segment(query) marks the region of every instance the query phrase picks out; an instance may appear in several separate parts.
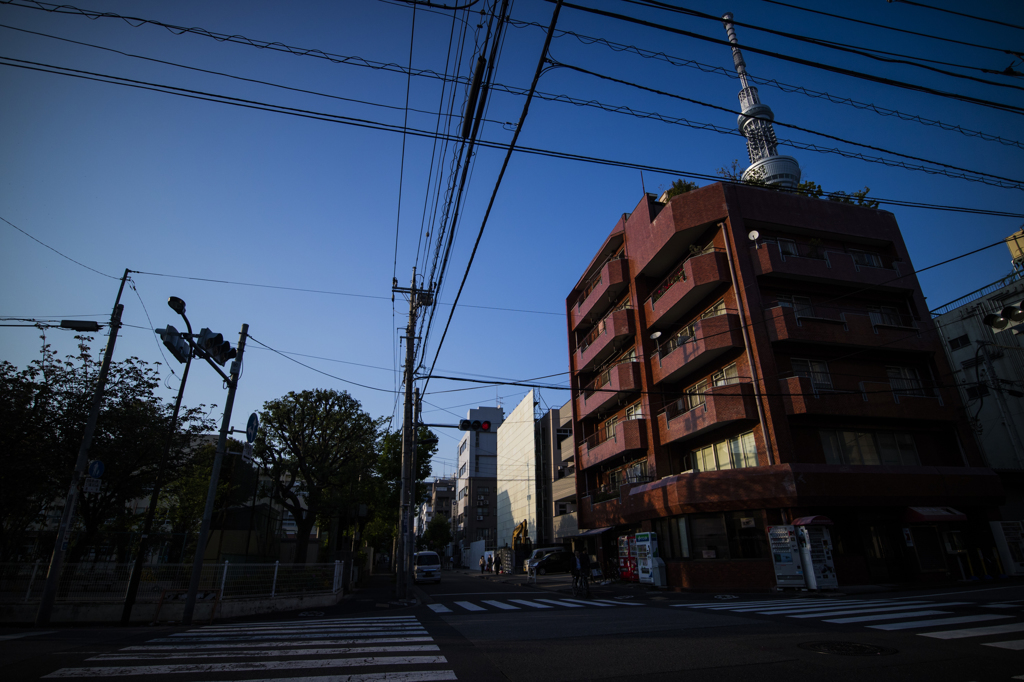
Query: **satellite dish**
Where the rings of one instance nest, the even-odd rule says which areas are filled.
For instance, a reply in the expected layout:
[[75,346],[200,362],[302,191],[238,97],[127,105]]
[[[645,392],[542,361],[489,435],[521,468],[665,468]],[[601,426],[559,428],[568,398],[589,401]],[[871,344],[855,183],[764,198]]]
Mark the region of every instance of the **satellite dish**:
[[759,237],[759,232],[755,230],[753,230],[748,233],[748,238],[752,241],[756,241]]

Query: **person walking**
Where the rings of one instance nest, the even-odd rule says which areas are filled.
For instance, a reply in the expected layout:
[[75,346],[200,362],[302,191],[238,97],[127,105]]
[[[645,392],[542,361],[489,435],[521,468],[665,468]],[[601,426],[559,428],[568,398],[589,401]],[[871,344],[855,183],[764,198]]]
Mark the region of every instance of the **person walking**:
[[502,564],[500,555],[496,555],[494,562],[494,570],[495,574],[501,574],[501,568]]
[[481,555],[479,561],[479,565],[481,573],[484,573],[486,564],[485,559],[483,555]]
[[486,571],[489,573],[493,572],[493,554],[488,556],[487,557],[487,562]]

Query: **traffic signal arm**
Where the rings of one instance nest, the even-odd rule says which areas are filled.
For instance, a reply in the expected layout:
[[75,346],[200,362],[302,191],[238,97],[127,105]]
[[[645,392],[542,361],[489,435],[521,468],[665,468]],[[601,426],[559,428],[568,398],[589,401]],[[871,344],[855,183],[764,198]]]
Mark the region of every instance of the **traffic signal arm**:
[[195,352],[195,356],[203,359],[222,377],[224,381],[231,385],[232,381],[229,375],[224,372],[218,365],[214,363],[209,354],[192,339],[186,338],[186,334],[181,337],[186,339]]

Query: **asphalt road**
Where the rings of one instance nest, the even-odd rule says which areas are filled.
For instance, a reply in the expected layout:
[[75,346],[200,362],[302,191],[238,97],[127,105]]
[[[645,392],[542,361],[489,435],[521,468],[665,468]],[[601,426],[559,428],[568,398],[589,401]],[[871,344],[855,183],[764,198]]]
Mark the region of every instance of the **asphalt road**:
[[567,576],[543,576],[539,586],[523,585],[524,579],[445,571],[441,584],[417,586],[420,604],[406,605],[392,600],[386,581],[355,595],[334,607],[198,626],[105,627],[7,628],[0,630],[0,675],[4,681],[80,679],[161,682],[238,681],[337,682],[464,680],[527,682],[580,680],[793,681],[900,680],[938,682],[1024,679],[1024,584],[1008,582],[909,592],[876,592],[701,595],[658,592],[628,585],[595,586],[590,600],[572,599]]

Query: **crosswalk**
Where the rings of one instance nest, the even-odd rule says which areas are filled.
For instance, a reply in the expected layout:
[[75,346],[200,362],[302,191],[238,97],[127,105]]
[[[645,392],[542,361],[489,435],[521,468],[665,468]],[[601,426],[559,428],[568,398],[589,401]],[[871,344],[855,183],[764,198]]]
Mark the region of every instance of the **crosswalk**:
[[[381,680],[408,682],[429,682],[458,679],[439,648],[415,616],[322,619],[314,621],[287,621],[208,626],[149,640],[145,643],[88,658],[81,667],[65,667],[46,675],[43,679],[88,678],[99,679],[143,675],[178,674],[191,681],[259,682],[272,679],[276,682],[370,682]],[[280,677],[293,671],[299,677]],[[253,675],[241,681],[239,674]]]
[[481,600],[469,601],[461,600],[427,604],[429,608],[436,613],[442,614],[451,613],[489,613],[521,611],[559,609],[608,608],[619,606],[642,606],[634,602],[603,599],[593,599],[583,600],[567,598],[541,598],[532,596],[528,599]]
[[[996,641],[980,642],[985,646],[1011,650],[1024,650],[1024,638],[1002,639],[1007,636],[1024,636],[1024,604],[1016,603],[978,604],[972,601],[893,600],[876,599],[860,600],[799,598],[703,604],[674,604],[675,608],[706,611],[722,611],[786,617],[796,619],[815,619],[826,623],[847,625],[854,624],[881,631],[921,631],[913,633],[920,636],[942,640],[994,637]],[[955,608],[968,606],[996,610],[979,613],[959,614]]]

